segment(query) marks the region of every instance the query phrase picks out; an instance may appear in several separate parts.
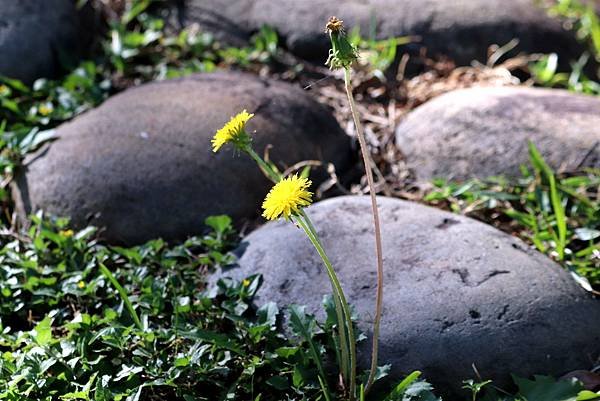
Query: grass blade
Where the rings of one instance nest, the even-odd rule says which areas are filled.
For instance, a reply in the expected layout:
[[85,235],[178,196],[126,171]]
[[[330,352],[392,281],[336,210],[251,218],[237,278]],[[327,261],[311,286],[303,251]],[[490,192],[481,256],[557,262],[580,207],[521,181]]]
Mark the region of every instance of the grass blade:
[[559,254],[560,260],[563,260],[566,246],[566,242],[567,228],[565,212],[562,204],[560,196],[558,192],[554,176],[553,174],[549,177],[550,185],[550,194],[552,206],[554,213],[556,221],[558,236],[557,250]]
[[142,324],[125,290],[119,283],[114,276],[110,271],[103,263],[99,263],[99,268],[102,273],[112,284],[118,292],[128,311],[130,315],[139,329],[143,331],[144,329]]
[[545,161],[533,143],[529,141],[528,145],[531,162],[534,168],[540,176],[540,178],[544,179],[548,182],[550,189],[550,200],[556,224],[557,235],[555,236],[556,240],[556,246],[560,261],[564,259],[566,245],[567,227],[565,211],[563,207],[553,171]]

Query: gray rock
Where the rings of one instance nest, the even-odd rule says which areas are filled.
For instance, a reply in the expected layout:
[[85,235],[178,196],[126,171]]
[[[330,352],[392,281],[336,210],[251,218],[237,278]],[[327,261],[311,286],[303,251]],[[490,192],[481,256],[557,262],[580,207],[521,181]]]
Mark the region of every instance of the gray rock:
[[[433,55],[439,53],[450,56],[461,64],[468,64],[472,59],[487,60],[487,48],[493,44],[504,45],[514,38],[521,40],[518,49],[528,52],[557,52],[567,58],[580,56],[581,48],[571,34],[563,30],[559,21],[548,18],[545,11],[535,5],[533,0],[369,0],[365,1],[349,0],[277,0],[188,0],[184,9],[186,23],[199,22],[207,29],[235,25],[249,34],[264,24],[272,25],[281,35],[287,48],[301,57],[313,60],[325,60],[329,46],[328,38],[324,33],[324,26],[330,16],[335,15],[342,19],[348,27],[360,26],[362,34],[367,37],[373,30],[378,38],[385,38],[408,35],[422,36],[420,44],[428,48]],[[373,20],[376,26],[372,30]]]
[[264,80],[251,75],[231,73],[214,73],[142,85],[112,97],[99,107],[59,127],[57,133],[59,139],[25,159],[26,166],[17,179],[15,194],[17,209],[24,215],[40,208],[57,215],[70,216],[75,225],[80,226],[90,223],[105,228],[104,236],[110,242],[137,243],[153,238],[177,239],[200,232],[206,215],[227,214],[236,220],[254,217],[259,213],[261,202],[270,187],[270,183],[247,156],[234,154],[232,147],[226,147],[216,154],[212,153],[210,141],[215,131],[243,108],[257,115],[247,125],[249,132],[255,131],[255,150],[261,154],[271,144],[270,158],[279,165],[288,166],[307,159],[316,159],[334,163],[342,171],[351,159],[350,141],[328,110],[313,100],[300,89],[285,83]]
[[174,18],[171,18],[171,24],[180,29],[184,28],[192,24],[198,25],[203,32],[208,32],[220,43],[225,46],[244,47],[249,45],[250,34],[251,30],[244,23],[242,27],[238,18],[231,19],[223,14],[218,6],[214,8],[210,5],[202,2],[192,3],[183,0],[176,1],[176,10],[172,10],[172,16],[176,16],[177,21],[174,23]]
[[529,163],[528,140],[533,142],[551,167],[561,170],[570,171],[586,166],[600,167],[600,100],[596,97],[572,94],[566,91],[518,87],[502,87],[498,88],[476,88],[454,91],[435,98],[411,112],[398,127],[396,133],[397,145],[405,155],[408,165],[421,180],[439,177],[461,180],[476,177],[484,178],[495,175],[519,176],[519,165]]
[[[532,250],[522,241],[475,220],[406,201],[389,198],[379,198],[382,225],[385,275],[384,308],[381,331],[380,363],[392,363],[392,377],[397,378],[415,369],[423,370],[426,377],[443,390],[460,392],[461,380],[475,377],[470,365],[475,364],[484,378],[493,378],[498,385],[505,385],[510,373],[525,376],[532,374],[559,374],[576,369],[589,367],[600,352],[600,301],[594,299],[574,282],[568,273],[542,254]],[[257,305],[272,300],[282,305],[294,303],[307,305],[308,310],[322,316],[321,300],[331,289],[321,261],[302,232],[290,223],[281,221],[267,224],[246,237],[240,249],[239,267],[221,273],[212,278],[227,276],[239,279],[255,273],[262,273],[264,281],[256,299]],[[373,234],[369,197],[339,197],[317,203],[308,209],[349,300],[359,315],[359,327],[371,333],[376,278]],[[363,367],[367,367],[370,345],[366,343],[361,347]]]
[[5,0],[0,3],[0,69],[0,74],[29,83],[40,77],[52,77],[56,75],[62,65],[75,62],[87,44],[84,39],[89,39],[90,25],[83,30],[82,16],[75,7],[74,0],[21,0],[15,1]]

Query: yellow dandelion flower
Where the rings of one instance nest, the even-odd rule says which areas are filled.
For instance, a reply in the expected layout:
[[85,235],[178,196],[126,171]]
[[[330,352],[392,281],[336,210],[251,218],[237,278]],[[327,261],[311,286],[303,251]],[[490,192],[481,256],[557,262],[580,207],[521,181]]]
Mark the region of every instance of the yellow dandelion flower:
[[246,124],[255,114],[249,114],[245,109],[242,112],[233,117],[220,129],[216,133],[211,141],[213,150],[213,152],[217,152],[222,146],[230,142],[239,147],[243,147],[249,143],[250,138],[246,133],[244,129]]
[[311,184],[310,180],[295,175],[286,178],[277,183],[270,191],[267,195],[262,205],[264,211],[262,215],[269,220],[275,220],[282,216],[287,220],[293,215],[298,214],[303,207],[310,205],[312,201],[311,197],[312,193],[307,190]]
[[85,287],[85,283],[83,281],[79,281],[77,285],[80,289],[86,288]]
[[38,107],[39,114],[43,115],[41,116],[46,116],[50,114],[53,110],[51,106],[47,105],[42,105]]
[[64,237],[68,238],[73,236],[74,235],[74,231],[70,229],[66,229],[68,230],[62,230],[58,233]]

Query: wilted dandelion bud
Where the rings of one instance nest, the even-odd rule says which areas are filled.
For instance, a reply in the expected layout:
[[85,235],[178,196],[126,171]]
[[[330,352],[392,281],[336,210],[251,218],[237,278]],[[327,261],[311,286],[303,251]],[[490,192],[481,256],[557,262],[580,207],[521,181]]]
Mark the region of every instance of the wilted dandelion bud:
[[329,34],[332,46],[329,52],[329,56],[325,64],[331,68],[329,69],[342,68],[349,68],[352,63],[358,58],[358,50],[348,40],[343,25],[343,21],[334,16],[331,16],[326,25],[326,33]]

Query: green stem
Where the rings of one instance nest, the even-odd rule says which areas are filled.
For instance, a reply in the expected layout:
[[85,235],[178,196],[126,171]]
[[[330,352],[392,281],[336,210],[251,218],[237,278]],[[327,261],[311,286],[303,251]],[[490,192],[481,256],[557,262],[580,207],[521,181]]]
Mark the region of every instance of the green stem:
[[352,92],[350,69],[344,68],[345,87],[359,142],[363,159],[370,194],[374,225],[377,265],[376,309],[373,330],[372,355],[370,373],[365,388],[365,393],[368,393],[375,379],[378,361],[378,346],[383,299],[383,262],[381,232],[378,209],[371,165],[371,161],[364,134],[358,115]]
[[326,401],[331,401],[331,399],[328,388],[324,380],[325,380],[325,378],[320,376],[318,376],[318,379],[320,383]]
[[304,219],[312,233],[314,233],[315,239],[319,242],[320,246],[324,249],[319,237],[318,236],[317,231],[312,222],[304,210],[303,211],[302,209],[300,214]]
[[275,183],[277,183],[282,179],[281,175],[273,170],[271,166],[270,166],[253,150],[251,146],[248,146],[244,151],[258,164],[260,168],[267,177],[268,178]]
[[[338,329],[340,340],[341,362],[341,373],[344,380],[347,380],[349,376],[349,356],[347,336],[346,337],[345,319],[340,297],[336,286],[334,285],[330,270],[327,267],[326,270],[332,286],[334,303],[338,322]],[[310,228],[310,227],[302,217],[298,217],[296,221],[299,226],[303,229],[311,242],[314,245],[326,266],[330,262],[325,260],[319,251],[321,245],[319,239]]]
[[[321,243],[309,217],[304,213],[296,220],[307,235],[323,261],[334,292],[334,302],[337,297],[336,310],[338,318],[338,326],[345,326],[345,330],[340,330],[340,342],[347,345],[340,347],[343,352],[346,347],[350,350],[350,376],[349,387],[350,401],[354,400],[356,392],[356,345],[350,309],[344,294],[343,290],[331,263]],[[341,312],[337,309],[341,306]]]
[[142,324],[137,314],[134,309],[132,304],[125,290],[119,283],[114,276],[106,266],[101,262],[98,267],[103,274],[112,284],[118,292],[128,311],[130,315],[139,329],[143,331],[144,329]]
[[[331,282],[334,295],[334,302],[338,323],[338,328],[341,344],[340,348],[342,356],[342,376],[346,378],[350,377],[349,384],[350,401],[354,401],[356,390],[356,343],[350,310],[341,286],[330,261],[318,236],[315,228],[308,216],[303,212],[295,220],[305,232],[311,242],[319,254],[326,267],[326,271]],[[259,166],[265,175],[276,184],[282,179],[281,174],[275,171],[253,150],[251,146],[247,146],[244,150]]]

